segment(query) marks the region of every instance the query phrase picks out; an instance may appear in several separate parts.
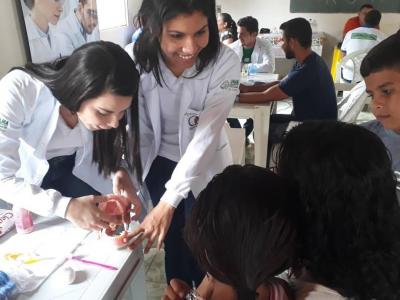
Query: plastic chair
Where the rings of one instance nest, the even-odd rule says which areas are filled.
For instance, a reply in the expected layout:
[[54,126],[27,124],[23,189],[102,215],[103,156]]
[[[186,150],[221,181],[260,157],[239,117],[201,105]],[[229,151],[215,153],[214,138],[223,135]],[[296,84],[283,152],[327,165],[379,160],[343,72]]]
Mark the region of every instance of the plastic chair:
[[245,130],[242,128],[230,128],[228,124],[226,123],[225,122],[224,128],[228,138],[232,153],[233,163],[233,164],[237,164],[244,165],[245,163],[245,151],[246,147],[245,142],[246,138],[245,137]]
[[362,50],[356,51],[343,57],[342,59],[337,65],[335,82],[342,82],[340,83],[346,82],[342,76],[342,69],[351,71],[353,75],[350,84],[354,84],[360,82],[362,79],[360,72],[360,70],[361,62],[368,52],[370,48],[367,48]]
[[365,83],[366,82],[362,81],[352,88],[347,96],[342,99],[338,102],[338,120],[344,122],[351,123],[355,123],[356,120],[359,114],[362,110],[368,100],[368,95],[366,92],[366,88]]

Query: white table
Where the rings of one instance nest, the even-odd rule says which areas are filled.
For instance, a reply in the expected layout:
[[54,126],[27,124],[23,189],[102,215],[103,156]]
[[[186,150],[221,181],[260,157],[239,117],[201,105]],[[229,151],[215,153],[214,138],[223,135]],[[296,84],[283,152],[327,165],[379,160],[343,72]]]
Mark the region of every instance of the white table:
[[[11,299],[23,300],[28,299],[39,300],[54,299],[58,300],[79,299],[95,300],[100,299],[124,299],[143,300],[147,299],[142,247],[140,247],[133,251],[127,250],[116,250],[109,239],[98,239],[97,233],[93,232],[88,234],[79,229],[75,228],[69,222],[59,219],[47,219],[35,225],[35,230],[30,234],[22,235],[11,232],[0,238],[1,252],[10,251],[35,251],[40,252],[49,247],[54,247],[48,253],[54,250],[54,256],[62,257],[63,253],[58,244],[63,244],[62,249],[86,259],[117,267],[119,270],[110,270],[97,266],[89,265],[78,261],[61,259],[61,267],[56,269],[34,292],[21,294]],[[59,280],[61,268],[67,265],[71,266],[76,272],[77,277],[74,283],[69,285],[62,285]]]
[[[271,107],[271,102],[260,104],[248,104],[236,102],[233,107],[228,117],[241,118],[252,118],[254,122],[254,164],[262,167],[266,167],[267,152],[268,142],[269,126]],[[270,73],[259,73],[254,75],[250,75],[241,79],[241,83],[247,85],[251,85],[257,82],[262,82],[266,83],[278,80],[279,75]]]

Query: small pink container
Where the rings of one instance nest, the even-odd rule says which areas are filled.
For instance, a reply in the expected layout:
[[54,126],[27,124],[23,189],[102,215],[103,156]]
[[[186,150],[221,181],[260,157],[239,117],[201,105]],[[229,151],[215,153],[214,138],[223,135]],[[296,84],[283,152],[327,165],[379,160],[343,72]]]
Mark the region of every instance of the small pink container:
[[31,212],[25,209],[13,206],[13,211],[15,220],[16,232],[26,234],[32,232],[34,228],[32,216]]

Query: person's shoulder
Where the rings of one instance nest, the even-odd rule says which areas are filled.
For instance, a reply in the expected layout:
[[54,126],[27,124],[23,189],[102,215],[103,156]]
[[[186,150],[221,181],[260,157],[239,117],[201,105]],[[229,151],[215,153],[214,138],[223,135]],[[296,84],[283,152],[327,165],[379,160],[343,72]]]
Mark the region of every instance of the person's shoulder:
[[364,123],[361,123],[360,126],[365,128],[377,134],[385,131],[382,125],[379,121],[375,119]]
[[234,42],[228,45],[227,46],[232,49],[234,50],[239,48],[241,47],[241,43],[239,39]]
[[37,79],[33,77],[25,71],[21,69],[14,69],[8,73],[2,78],[1,83],[3,85],[9,85],[16,86],[21,88],[28,85],[35,84],[39,83]]
[[272,43],[267,39],[258,37],[256,39],[257,43],[258,43],[264,47],[265,48],[267,48],[272,47]]
[[217,58],[217,62],[226,63],[226,62],[230,62],[236,64],[240,64],[239,58],[235,52],[229,45],[221,44],[219,53],[218,54]]
[[294,287],[295,293],[295,299],[298,300],[347,300],[337,292],[329,288],[322,285],[316,283],[299,280],[293,280],[290,284]]

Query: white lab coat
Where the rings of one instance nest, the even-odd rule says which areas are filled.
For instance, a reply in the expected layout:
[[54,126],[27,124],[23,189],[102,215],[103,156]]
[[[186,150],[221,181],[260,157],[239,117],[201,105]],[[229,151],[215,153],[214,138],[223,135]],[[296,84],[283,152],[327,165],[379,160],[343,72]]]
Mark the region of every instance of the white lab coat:
[[[251,64],[255,65],[255,69],[257,73],[273,73],[275,70],[275,56],[273,51],[272,44],[268,40],[264,40],[257,37],[255,45],[251,57]],[[242,60],[243,52],[243,48],[240,39],[231,44],[228,46],[235,51],[241,62]]]
[[[221,173],[224,168],[232,163],[232,153],[223,126],[233,105],[238,89],[240,73],[240,64],[236,55],[227,46],[222,46],[216,62],[209,65],[198,75],[193,78],[185,78],[194,74],[195,67],[186,70],[180,79],[184,80],[180,108],[177,108],[176,116],[180,122],[179,129],[179,145],[181,157],[169,180],[166,184],[166,191],[160,200],[167,202],[175,207],[192,191],[196,197],[216,173]],[[139,92],[139,106],[141,153],[144,179],[148,173],[152,163],[158,154],[161,140],[161,121],[160,108],[163,103],[162,89],[157,83],[152,73],[143,73],[141,77]],[[160,67],[164,74],[166,66],[160,58]],[[126,47],[128,52],[132,47]]]
[[[71,198],[62,196],[59,192],[51,189],[45,190],[39,188],[49,167],[46,157],[47,146],[56,128],[60,104],[43,83],[21,70],[15,70],[5,75],[0,84],[0,198],[8,202],[27,209],[37,214],[45,216],[56,215],[61,217],[65,216],[66,209]],[[80,127],[85,146],[77,150],[73,174],[103,194],[112,193],[112,181],[98,174],[97,165],[92,163],[93,133],[81,125]]]
[[74,10],[72,10],[65,19],[61,20],[57,25],[57,30],[60,34],[64,36],[66,46],[65,47],[65,52],[69,55],[77,48],[86,43],[100,40],[99,30],[97,25],[91,34],[86,34],[86,41],[81,31],[82,30],[82,26],[76,16]]
[[50,44],[48,38],[44,35],[33,21],[29,15],[25,17],[25,22],[29,44],[31,54],[32,62],[37,63],[50,62],[56,59],[66,55],[65,48],[66,44],[64,38],[61,34],[57,33],[52,25],[49,25],[48,35],[50,39]]

